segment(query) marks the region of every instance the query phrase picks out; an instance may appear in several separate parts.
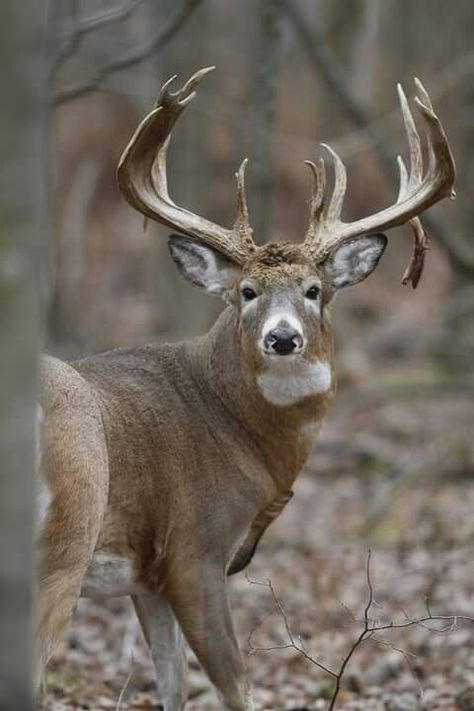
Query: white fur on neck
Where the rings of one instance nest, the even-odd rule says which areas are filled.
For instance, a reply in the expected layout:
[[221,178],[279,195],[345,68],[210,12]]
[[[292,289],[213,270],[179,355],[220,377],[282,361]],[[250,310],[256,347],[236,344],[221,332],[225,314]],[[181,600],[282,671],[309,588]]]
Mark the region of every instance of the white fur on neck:
[[275,360],[256,378],[260,390],[265,399],[274,405],[287,406],[294,404],[304,398],[309,396],[327,392],[331,386],[331,368],[329,363],[317,361],[312,363],[303,361],[297,362],[290,356],[280,357],[282,362]]

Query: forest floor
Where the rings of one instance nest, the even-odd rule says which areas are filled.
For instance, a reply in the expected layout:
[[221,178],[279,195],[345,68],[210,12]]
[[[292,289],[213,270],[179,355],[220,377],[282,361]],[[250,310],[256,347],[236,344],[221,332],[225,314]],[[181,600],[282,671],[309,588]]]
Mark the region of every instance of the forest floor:
[[[338,668],[360,632],[368,597],[367,556],[371,548],[370,577],[376,600],[369,613],[380,624],[400,623],[427,614],[427,603],[433,614],[474,616],[474,441],[472,427],[472,392],[442,389],[392,394],[384,389],[341,395],[322,433],[320,443],[294,487],[295,497],[264,538],[248,570],[232,578],[230,589],[238,635],[247,661],[257,709],[313,711],[328,708],[335,680],[292,648],[250,652],[250,648],[287,646],[289,641],[282,615],[276,608],[270,588],[252,583],[270,580],[296,640],[301,640],[308,655],[329,667]],[[387,630],[362,643],[348,664],[336,707],[339,711],[472,711],[474,707],[474,623],[459,621],[447,632],[429,631],[441,625],[432,621],[401,630]],[[153,669],[128,598],[99,602],[81,599],[70,632],[49,667],[44,710],[156,709]],[[218,709],[217,700],[197,662],[190,656],[191,693],[189,711]]]

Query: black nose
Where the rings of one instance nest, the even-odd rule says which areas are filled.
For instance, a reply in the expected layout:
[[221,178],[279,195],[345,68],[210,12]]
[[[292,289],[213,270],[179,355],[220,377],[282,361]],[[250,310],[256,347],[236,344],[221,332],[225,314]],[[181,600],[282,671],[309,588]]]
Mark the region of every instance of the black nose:
[[303,343],[302,337],[296,330],[288,328],[278,328],[271,331],[265,336],[264,343],[265,349],[269,352],[273,352],[278,355],[288,355],[300,350],[301,350]]

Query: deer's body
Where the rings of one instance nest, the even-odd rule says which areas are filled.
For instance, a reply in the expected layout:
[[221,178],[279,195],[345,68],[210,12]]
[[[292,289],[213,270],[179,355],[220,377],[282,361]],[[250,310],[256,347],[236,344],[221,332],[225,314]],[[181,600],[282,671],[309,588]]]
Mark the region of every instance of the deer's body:
[[168,196],[165,167],[167,139],[179,114],[195,94],[190,91],[208,70],[200,70],[176,95],[163,88],[158,107],[142,122],[123,155],[117,176],[123,193],[139,211],[187,234],[170,238],[170,254],[183,275],[194,284],[224,298],[228,305],[209,334],[188,342],[117,350],[69,364],[47,357],[44,364],[38,492],[41,500],[39,589],[37,611],[37,654],[40,673],[52,654],[79,596],[131,595],[157,670],[158,699],[163,711],[180,711],[187,697],[183,634],[220,694],[224,709],[246,711],[253,708],[227,599],[226,579],[247,565],[264,530],[277,517],[291,496],[291,486],[312,448],[335,387],[329,303],[338,289],[365,279],[376,266],[387,242],[384,235],[365,232],[410,221],[418,239],[409,277],[414,284],[420,274],[425,238],[416,214],[451,191],[455,170],[445,136],[422,86],[418,87],[424,102],[419,104],[430,134],[430,164],[423,178],[419,140],[403,94],[401,100],[409,138],[412,164],[410,178],[401,163],[401,188],[397,204],[373,216],[348,224],[340,220],[346,175],[341,161],[335,156],[335,189],[326,206],[323,166],[311,166],[315,177],[308,234],[303,245],[285,242],[258,247],[253,242],[245,199],[244,164],[238,174],[238,216],[230,231],[177,207]]
[[[43,538],[47,556],[40,580],[50,602],[52,588],[63,605],[46,605],[40,633],[46,659],[52,651],[47,643],[52,614],[57,620],[57,634],[69,618],[77,596],[131,595],[136,597],[163,596],[170,601],[182,627],[186,628],[186,619],[198,626],[197,637],[209,635],[216,611],[199,609],[199,601],[207,587],[224,586],[230,564],[248,536],[253,522],[275,503],[278,509],[257,529],[254,542],[287,501],[287,493],[313,445],[333,389],[333,380],[312,381],[305,396],[297,389],[293,406],[282,407],[269,402],[270,390],[258,387],[258,374],[251,369],[239,349],[239,326],[234,309],[227,307],[209,334],[188,342],[117,350],[68,365],[46,357],[43,369],[42,475],[52,498],[44,523]],[[54,504],[71,485],[77,484],[77,493],[58,510]],[[332,350],[329,332],[321,353],[330,368]],[[67,557],[68,575],[57,576],[63,557]],[[77,468],[63,465],[71,456]],[[284,386],[286,377],[279,375],[280,384]],[[72,481],[80,469],[79,481]]]
[[[187,557],[200,558],[205,554],[214,556],[224,572],[255,516],[274,500],[289,490],[315,441],[318,423],[322,420],[333,388],[324,381],[305,397],[298,398],[292,407],[277,407],[267,400],[238,348],[238,326],[232,309],[226,309],[209,335],[187,342],[168,345],[148,345],[127,350],[117,350],[77,362],[58,373],[57,365],[48,358],[45,364],[45,379],[50,380],[48,392],[68,387],[72,368],[84,382],[83,386],[96,404],[100,417],[87,424],[91,435],[106,441],[108,475],[99,478],[107,488],[107,501],[95,551],[131,562],[134,589],[157,590],[165,587],[175,565],[181,566]],[[63,438],[76,437],[75,431],[68,433],[69,414],[61,410]],[[43,403],[47,426],[49,411],[55,404],[46,397]],[[85,579],[83,592],[93,585]],[[53,442],[59,439],[55,430]]]

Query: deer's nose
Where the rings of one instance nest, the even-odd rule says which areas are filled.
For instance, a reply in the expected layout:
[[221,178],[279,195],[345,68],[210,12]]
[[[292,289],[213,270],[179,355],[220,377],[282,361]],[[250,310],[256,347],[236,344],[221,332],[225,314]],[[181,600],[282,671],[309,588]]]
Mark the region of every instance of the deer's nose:
[[299,332],[291,328],[277,328],[268,332],[264,340],[264,345],[267,352],[283,356],[297,353],[302,350],[303,344],[303,338]]

